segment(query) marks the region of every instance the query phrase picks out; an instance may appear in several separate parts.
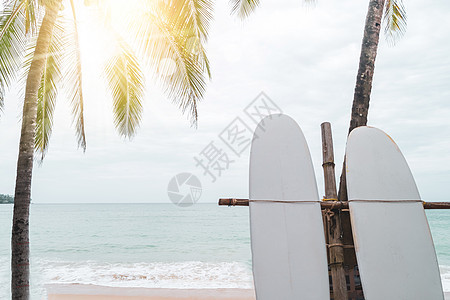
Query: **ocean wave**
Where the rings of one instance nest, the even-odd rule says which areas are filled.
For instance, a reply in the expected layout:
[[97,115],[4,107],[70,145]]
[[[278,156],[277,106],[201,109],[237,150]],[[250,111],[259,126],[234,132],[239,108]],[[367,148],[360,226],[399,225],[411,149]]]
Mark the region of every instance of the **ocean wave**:
[[[51,261],[42,260],[37,263],[35,272],[41,277],[38,281],[44,284],[90,284],[108,286],[135,287],[160,288],[253,288],[253,282],[251,270],[247,265],[237,262],[210,262],[190,261],[169,263],[165,262],[139,263],[102,263],[93,261],[77,262]],[[450,266],[440,266],[440,273],[444,292],[450,292]]]
[[442,265],[438,268],[440,268],[441,279],[443,287],[444,292],[450,292],[450,266],[442,266]]
[[[252,274],[248,265],[238,262],[211,262],[189,261],[184,262],[120,263],[104,263],[93,261],[84,261],[76,262],[45,260],[34,261],[32,265],[32,299],[45,299],[45,284],[90,284],[117,287],[173,288],[253,288]],[[0,258],[2,274],[1,281],[0,297],[10,294],[9,285],[9,260],[5,258]],[[444,292],[450,292],[450,266],[441,265],[440,270],[443,288]]]
[[39,261],[36,266],[37,270],[36,274],[41,277],[39,281],[45,284],[59,284],[64,283],[91,284],[107,286],[162,288],[251,288],[253,287],[251,270],[244,264],[236,262],[219,262],[215,263],[194,261],[165,263],[154,262],[150,263],[101,263],[92,261],[80,262]]

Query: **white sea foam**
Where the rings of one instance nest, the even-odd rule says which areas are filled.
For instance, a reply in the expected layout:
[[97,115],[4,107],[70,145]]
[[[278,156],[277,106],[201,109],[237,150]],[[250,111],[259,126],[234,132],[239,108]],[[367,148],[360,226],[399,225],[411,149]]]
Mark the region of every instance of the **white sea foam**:
[[443,288],[444,292],[450,292],[450,266],[440,266],[440,271]]
[[[215,263],[194,261],[167,263],[158,262],[148,263],[101,263],[92,261],[80,262],[69,262],[40,260],[37,264],[41,284],[90,284],[108,286],[157,288],[252,288],[253,284],[251,271],[248,266],[237,262],[219,262]],[[444,292],[450,292],[450,266],[440,266],[441,278]]]
[[225,262],[213,263],[193,261],[168,263],[107,263],[109,264],[90,261],[84,262],[70,262],[40,261],[37,267],[40,271],[40,281],[45,284],[71,283],[100,285],[107,286],[163,288],[252,288],[252,279],[251,270],[243,264],[235,262]]
[[[92,261],[76,262],[53,261],[47,260],[37,260],[32,266],[33,295],[32,299],[45,299],[45,290],[43,289],[46,284],[90,284],[106,286],[125,287],[170,288],[253,288],[251,271],[247,265],[236,262],[219,262],[215,263],[194,261],[167,263],[158,262],[150,263],[101,263]],[[440,266],[440,270],[444,292],[450,292],[450,266]],[[9,276],[2,276],[2,286],[8,286]],[[9,294],[9,288],[1,291],[0,298]],[[6,266],[6,259],[1,259],[1,266]],[[3,271],[7,272],[9,268],[4,267]]]

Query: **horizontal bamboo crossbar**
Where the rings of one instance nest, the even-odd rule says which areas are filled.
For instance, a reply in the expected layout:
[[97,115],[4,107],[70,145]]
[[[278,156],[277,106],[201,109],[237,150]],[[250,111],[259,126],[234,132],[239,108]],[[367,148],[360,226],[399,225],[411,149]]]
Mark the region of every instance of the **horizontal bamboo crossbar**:
[[[235,206],[249,206],[249,199],[226,198],[220,198],[218,205]],[[321,201],[320,203],[322,209],[348,209],[348,201]],[[450,202],[423,202],[424,209],[450,209]]]

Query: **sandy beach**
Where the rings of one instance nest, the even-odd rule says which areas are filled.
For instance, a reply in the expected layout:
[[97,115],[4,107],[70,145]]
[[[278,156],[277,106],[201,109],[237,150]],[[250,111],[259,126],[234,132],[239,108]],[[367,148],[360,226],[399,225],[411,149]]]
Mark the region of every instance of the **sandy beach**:
[[[70,285],[51,285],[47,286],[48,300],[105,300],[109,299],[116,300],[122,299],[127,300],[170,300],[174,299],[195,300],[255,300],[254,290],[250,289],[239,289],[235,288],[219,289],[174,289],[152,288],[136,288],[110,287],[91,285],[85,285],[74,284]],[[450,300],[450,292],[445,292],[445,299]]]
[[108,299],[117,300],[121,299],[136,300],[169,300],[174,299],[197,300],[255,300],[254,290],[248,289],[235,289],[231,288],[223,289],[173,289],[151,288],[136,288],[110,287],[91,285],[51,285],[47,286],[48,300],[104,300]]

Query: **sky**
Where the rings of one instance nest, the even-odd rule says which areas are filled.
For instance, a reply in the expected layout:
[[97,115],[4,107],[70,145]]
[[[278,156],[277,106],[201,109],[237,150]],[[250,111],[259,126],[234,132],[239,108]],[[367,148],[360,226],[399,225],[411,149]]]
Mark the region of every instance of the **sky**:
[[[248,182],[249,148],[237,155],[221,140],[220,135],[237,117],[252,131],[257,126],[245,113],[245,109],[263,92],[280,110],[298,122],[308,142],[318,183],[319,195],[323,195],[323,183],[320,124],[326,121],[332,124],[336,165],[336,174],[340,174],[344,154],[363,30],[368,1],[342,0],[319,0],[314,8],[306,7],[298,0],[261,0],[262,4],[249,19],[242,21],[231,15],[229,1],[216,1],[207,49],[212,71],[212,80],[208,82],[207,92],[199,107],[198,128],[191,127],[188,119],[164,94],[160,87],[147,76],[143,121],[136,135],[131,141],[120,138],[113,126],[111,101],[96,65],[103,52],[95,47],[98,31],[86,29],[87,24],[80,24],[82,38],[87,149],[85,153],[77,147],[68,101],[61,96],[56,107],[54,129],[49,150],[43,164],[34,163],[32,198],[34,203],[108,203],[113,202],[136,203],[171,203],[167,192],[169,181],[179,173],[192,173],[203,185],[199,203],[216,203],[219,197],[248,198]],[[432,5],[426,1],[404,0],[409,22],[406,35],[392,47],[381,37],[375,69],[368,124],[384,130],[396,141],[408,162],[424,201],[450,201],[446,192],[450,178],[450,2],[443,0],[435,0]],[[7,94],[4,111],[0,116],[0,193],[13,194],[17,161],[22,100],[19,86],[14,86]],[[195,157],[200,158],[212,143],[233,161],[215,179],[196,164]]]

